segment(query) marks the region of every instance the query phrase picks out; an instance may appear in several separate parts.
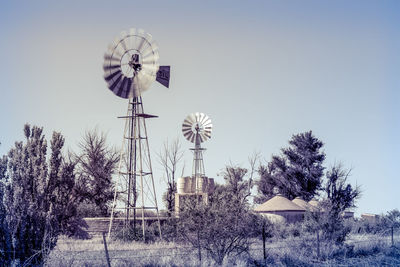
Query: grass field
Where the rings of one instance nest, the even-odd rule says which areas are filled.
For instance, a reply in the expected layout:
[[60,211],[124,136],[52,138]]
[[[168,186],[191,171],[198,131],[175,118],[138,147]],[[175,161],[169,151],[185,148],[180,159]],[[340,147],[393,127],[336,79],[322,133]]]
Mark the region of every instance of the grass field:
[[[390,237],[374,235],[351,235],[345,246],[340,247],[333,244],[320,243],[320,256],[318,260],[315,241],[302,238],[294,238],[279,240],[268,240],[267,247],[267,257],[264,262],[262,244],[260,240],[255,240],[249,254],[225,259],[224,266],[261,266],[265,264],[269,266],[400,266],[400,236],[395,236],[395,247],[391,247]],[[199,266],[197,251],[189,247],[173,243],[159,242],[148,244],[137,242],[124,242],[110,239],[107,243],[112,266]],[[102,236],[95,236],[90,240],[78,240],[61,237],[58,242],[56,247],[52,252],[46,264],[48,266],[107,266]],[[214,262],[202,251],[202,266],[215,266]]]

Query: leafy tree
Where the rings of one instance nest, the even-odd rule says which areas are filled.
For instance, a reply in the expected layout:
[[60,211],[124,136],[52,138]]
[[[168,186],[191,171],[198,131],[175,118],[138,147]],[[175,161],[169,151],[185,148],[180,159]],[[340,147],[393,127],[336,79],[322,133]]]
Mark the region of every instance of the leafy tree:
[[0,194],[4,194],[0,206],[2,210],[0,218],[2,235],[0,251],[4,252],[1,260],[7,264],[41,265],[45,257],[55,245],[59,234],[63,231],[63,226],[71,222],[70,210],[74,210],[74,202],[65,203],[65,198],[69,199],[73,191],[66,181],[74,181],[74,175],[73,164],[65,164],[61,152],[65,139],[58,133],[54,132],[51,141],[51,155],[47,161],[47,143],[43,133],[43,129],[35,126],[25,125],[24,130],[26,142],[16,142],[14,148],[0,162]]
[[7,181],[7,173],[6,175],[7,167],[7,157],[3,156],[0,160],[0,262],[9,263],[11,260],[11,253],[8,252],[12,250],[11,243],[11,238],[6,219],[6,208],[4,205],[3,201],[5,190],[5,185]]
[[214,194],[220,194],[224,191],[229,191],[235,199],[239,201],[244,204],[248,203],[248,199],[251,195],[251,190],[253,186],[253,177],[256,170],[256,165],[258,164],[260,156],[259,153],[253,153],[253,155],[248,158],[250,167],[249,169],[244,168],[230,164],[225,167],[221,174],[225,181],[225,185],[221,186],[217,186],[215,190],[217,192]]
[[322,186],[322,180],[324,169],[322,165],[325,158],[325,153],[321,150],[323,146],[323,142],[318,139],[310,131],[294,135],[289,142],[289,147],[281,149],[281,155],[277,156],[273,155],[271,161],[265,166],[261,166],[259,169],[260,178],[257,183],[258,187],[258,195],[255,201],[260,203],[274,196],[274,188],[277,187],[281,193],[288,198],[292,199],[298,196],[309,202],[318,192]]
[[332,241],[338,244],[343,244],[347,236],[351,232],[351,227],[346,226],[344,222],[344,218],[337,211],[335,207],[330,200],[325,200],[320,203],[318,209],[314,211],[305,213],[305,218],[303,224],[307,230],[311,233],[320,233],[319,240]]
[[385,220],[385,224],[389,226],[390,227],[396,228],[400,228],[400,212],[398,209],[394,209],[390,211],[389,210],[386,216],[383,216],[384,220]]
[[347,209],[355,206],[355,201],[359,198],[361,194],[361,190],[359,186],[357,186],[354,188],[348,182],[349,175],[351,174],[351,170],[346,170],[340,162],[331,167],[327,172],[326,176],[327,180],[325,186],[325,192],[327,196],[331,203],[333,211],[339,214],[340,213]]
[[[114,196],[114,192],[112,180],[112,176],[116,169],[119,157],[115,150],[107,147],[106,136],[97,132],[97,129],[86,133],[82,142],[80,143],[81,153],[76,156],[77,160],[77,171],[85,189],[81,193],[85,199],[84,205],[90,205],[92,203],[97,207],[92,210],[98,210],[97,216],[108,216],[109,212],[109,206]],[[81,216],[86,216],[87,209],[82,206],[78,209],[82,212]]]
[[237,256],[248,252],[250,244],[251,238],[255,236],[261,228],[260,218],[250,212],[246,203],[241,202],[231,191],[225,191],[221,190],[221,192],[213,194],[208,206],[194,197],[191,201],[187,201],[185,206],[180,213],[178,224],[178,232],[183,240],[191,244],[198,249],[200,258],[201,258],[201,251],[205,250],[209,256],[211,256],[218,265],[222,264],[226,256],[230,255]]

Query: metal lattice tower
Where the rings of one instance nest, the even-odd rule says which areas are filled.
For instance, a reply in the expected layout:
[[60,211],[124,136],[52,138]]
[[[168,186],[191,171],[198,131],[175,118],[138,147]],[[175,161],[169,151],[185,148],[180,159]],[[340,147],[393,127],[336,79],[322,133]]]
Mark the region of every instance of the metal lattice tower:
[[124,226],[127,227],[133,222],[134,229],[136,229],[136,222],[138,217],[142,220],[142,230],[143,238],[145,238],[146,217],[145,210],[155,210],[161,239],[161,232],[158,206],[155,189],[146,125],[146,119],[157,117],[157,116],[146,114],[143,108],[142,97],[134,97],[129,102],[127,115],[122,117],[126,120],[118,173],[119,177],[115,190],[113,206],[109,227],[109,236],[111,232],[115,211],[119,209],[124,211]]

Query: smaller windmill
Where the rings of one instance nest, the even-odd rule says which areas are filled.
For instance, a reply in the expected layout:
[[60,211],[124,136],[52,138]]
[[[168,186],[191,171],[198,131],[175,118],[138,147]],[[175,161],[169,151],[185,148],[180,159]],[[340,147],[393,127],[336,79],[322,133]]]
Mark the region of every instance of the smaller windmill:
[[203,158],[203,154],[202,152],[206,149],[201,147],[201,143],[205,141],[211,137],[212,127],[211,119],[203,113],[196,112],[191,114],[186,117],[182,125],[182,130],[183,134],[187,140],[195,144],[195,147],[191,149],[194,153],[192,172],[192,178],[196,179],[195,188],[196,193],[200,192],[199,181],[205,174]]
[[178,191],[175,198],[175,209],[178,214],[182,204],[181,198],[185,196],[196,195],[201,195],[204,202],[208,203],[208,194],[213,192],[214,186],[214,178],[209,178],[205,175],[205,171],[203,157],[203,151],[207,149],[201,147],[201,143],[211,138],[212,126],[211,119],[203,113],[197,112],[191,114],[186,117],[182,125],[182,132],[186,139],[196,145],[189,150],[193,150],[193,155],[192,177],[182,177],[178,179]]

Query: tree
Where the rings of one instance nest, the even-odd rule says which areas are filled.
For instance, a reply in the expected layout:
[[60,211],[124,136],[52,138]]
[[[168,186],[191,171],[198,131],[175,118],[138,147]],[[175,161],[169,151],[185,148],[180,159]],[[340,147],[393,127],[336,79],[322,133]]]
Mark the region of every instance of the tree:
[[65,186],[65,181],[74,181],[73,165],[65,164],[62,154],[62,148],[64,144],[64,138],[58,133],[54,132],[51,141],[51,155],[47,161],[47,142],[43,134],[43,129],[35,126],[25,125],[24,130],[26,142],[16,142],[14,148],[0,161],[0,192],[3,196],[0,207],[2,211],[0,219],[2,235],[0,251],[4,251],[1,260],[7,265],[23,265],[40,265],[56,243],[58,235],[63,231],[63,225],[67,225],[71,218],[68,211],[74,208],[74,203],[65,204],[64,198],[69,198],[74,190]]
[[313,234],[316,233],[319,235],[320,240],[324,240],[329,242],[333,241],[337,244],[343,244],[348,234],[350,233],[351,229],[350,227],[346,227],[344,223],[344,218],[337,211],[333,204],[329,200],[325,200],[319,203],[319,207],[315,210],[311,212],[306,211],[304,220],[303,225],[307,231]]
[[[80,143],[81,153],[76,156],[77,162],[77,169],[80,179],[85,185],[86,190],[81,192],[85,199],[83,203],[80,207],[81,214],[84,216],[89,212],[84,208],[89,206],[92,213],[94,210],[98,210],[97,216],[108,216],[109,212],[109,206],[114,197],[114,192],[112,180],[112,176],[116,169],[119,157],[115,150],[107,147],[106,136],[103,134],[99,134],[97,130],[86,132],[82,142]],[[95,207],[90,207],[92,203]]]
[[301,197],[307,201],[311,200],[318,192],[322,186],[322,179],[324,172],[323,162],[325,159],[325,153],[321,150],[323,146],[323,142],[318,139],[310,131],[294,135],[289,142],[289,147],[281,149],[281,155],[273,155],[271,161],[265,166],[260,166],[259,171],[260,178],[258,181],[258,195],[255,200],[260,203],[274,196],[274,188],[277,187],[281,194],[290,199],[297,197]]
[[259,161],[260,156],[259,153],[253,153],[253,155],[249,157],[250,170],[238,166],[234,166],[232,163],[226,166],[224,170],[221,173],[224,179],[226,184],[222,186],[216,188],[216,194],[219,194],[220,190],[226,190],[232,193],[232,195],[242,203],[247,203],[248,199],[251,195],[251,190],[253,186],[253,178],[256,168],[256,166]]
[[258,232],[261,229],[258,216],[250,212],[247,204],[241,201],[230,191],[222,191],[212,196],[208,206],[194,197],[191,201],[187,201],[179,216],[178,227],[178,232],[183,240],[191,244],[194,248],[198,249],[201,260],[201,251],[204,250],[211,256],[218,265],[222,265],[225,257],[229,255],[237,256],[248,252],[251,240]]
[[166,205],[169,217],[173,215],[175,204],[176,182],[176,174],[178,166],[183,157],[183,153],[181,149],[181,145],[179,140],[177,137],[170,145],[168,142],[168,140],[165,142],[163,148],[158,155],[159,162],[164,170],[165,177],[167,184],[167,191],[163,195],[163,199]]
[[359,186],[357,186],[354,188],[347,181],[351,173],[351,169],[346,170],[340,162],[331,167],[327,172],[326,176],[327,180],[325,186],[325,192],[328,199],[331,202],[332,208],[338,214],[342,212],[347,209],[355,206],[355,202],[361,195],[361,190]]

